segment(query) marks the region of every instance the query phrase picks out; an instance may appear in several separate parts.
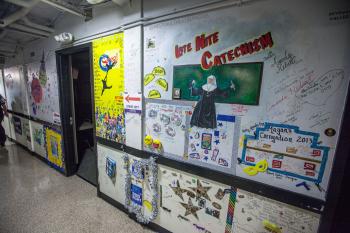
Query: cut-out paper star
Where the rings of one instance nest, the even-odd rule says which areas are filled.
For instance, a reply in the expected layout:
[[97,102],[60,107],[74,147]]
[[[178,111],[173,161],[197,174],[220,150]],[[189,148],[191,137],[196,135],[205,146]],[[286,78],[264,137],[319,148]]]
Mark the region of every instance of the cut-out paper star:
[[219,140],[218,140],[216,140],[214,141],[217,146],[220,142]]
[[181,188],[179,182],[179,180],[177,180],[176,185],[176,187],[172,187],[169,183],[170,188],[171,187],[175,194],[181,198],[181,200],[185,200],[183,198],[183,195],[182,194],[188,191],[185,191],[187,190]]
[[223,123],[219,122],[218,125],[219,127],[223,127]]
[[208,200],[211,201],[211,200],[207,193],[211,188],[212,187],[203,187],[199,180],[197,180],[197,187],[190,187],[188,188],[196,192],[196,199],[203,197]]
[[198,220],[199,220],[197,213],[197,211],[201,210],[201,207],[194,206],[191,200],[191,199],[190,197],[187,204],[185,203],[180,203],[186,210],[186,211],[184,215],[187,216],[191,214]]

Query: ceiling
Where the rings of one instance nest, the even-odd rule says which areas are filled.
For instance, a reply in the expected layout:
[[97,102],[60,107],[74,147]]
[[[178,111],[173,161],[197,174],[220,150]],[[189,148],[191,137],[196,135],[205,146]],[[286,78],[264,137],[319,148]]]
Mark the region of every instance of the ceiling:
[[91,11],[88,11],[93,7],[85,0],[0,0],[0,56],[5,57],[11,57],[15,55],[20,47],[34,40],[50,36],[54,31],[55,24],[62,18],[65,12],[75,15],[77,17],[84,17],[86,21],[91,18]]

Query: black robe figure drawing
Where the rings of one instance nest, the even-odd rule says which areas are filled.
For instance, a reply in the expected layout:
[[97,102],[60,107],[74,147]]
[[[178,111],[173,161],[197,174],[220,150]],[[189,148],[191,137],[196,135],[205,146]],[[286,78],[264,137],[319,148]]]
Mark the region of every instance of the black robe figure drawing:
[[195,126],[202,128],[209,128],[213,129],[217,127],[215,99],[218,96],[228,97],[231,91],[235,91],[235,84],[231,81],[231,86],[224,90],[220,90],[217,86],[216,81],[216,76],[210,75],[207,79],[207,84],[203,85],[202,88],[196,88],[196,83],[194,79],[191,84],[190,91],[192,96],[201,96],[195,107],[193,113],[190,123],[190,127]]
[[115,62],[109,65],[107,63],[106,67],[107,65],[107,71],[105,77],[102,81],[102,85],[103,84],[101,96],[102,96],[106,88],[107,89],[111,89],[112,87],[113,86],[108,86],[107,83],[107,79],[109,70],[117,63]]

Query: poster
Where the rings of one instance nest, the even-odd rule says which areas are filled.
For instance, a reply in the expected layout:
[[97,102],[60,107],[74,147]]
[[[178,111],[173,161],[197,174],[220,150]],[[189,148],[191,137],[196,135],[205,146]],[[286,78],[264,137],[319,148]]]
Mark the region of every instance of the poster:
[[320,216],[311,212],[285,204],[245,191],[240,189],[238,189],[236,198],[237,200],[235,208],[232,232],[237,233],[254,233],[258,232],[265,233],[273,232],[288,233],[314,233],[318,232],[318,227],[320,219]]
[[57,130],[53,129],[54,128],[45,127],[45,140],[47,156],[48,161],[56,168],[62,171],[64,170],[64,159],[62,151],[62,137],[61,133]]
[[178,171],[177,170],[162,166],[160,169],[159,188],[160,192],[159,203],[159,217],[155,222],[173,232],[225,232],[226,226],[230,230],[232,226],[233,216],[233,212],[227,210],[235,205],[235,189],[231,189],[231,187],[194,176],[190,174]]
[[123,38],[123,33],[120,33],[94,40],[93,43],[93,61],[94,83],[95,110],[96,132],[96,136],[121,143],[125,143],[125,130],[124,107],[123,103],[124,81]]
[[159,140],[161,144],[161,148],[155,148],[152,143],[150,145],[144,144],[146,150],[168,155],[173,155],[182,158],[186,153],[185,149],[186,145],[188,118],[192,110],[192,106],[185,106],[173,103],[171,104],[163,103],[147,102],[146,104],[145,131],[144,129],[145,134],[144,137],[149,136],[154,140]]
[[[125,178],[127,171],[123,168],[124,166],[123,156],[124,152],[111,148],[105,146],[97,143],[97,152],[98,178],[98,182],[100,187],[100,191],[104,194],[113,199],[123,204],[125,200]],[[109,160],[115,161],[115,176],[111,176],[107,170],[107,161]]]
[[31,133],[32,145],[33,151],[43,157],[46,157],[46,151],[44,133],[44,127],[43,125],[33,121],[31,121],[29,122],[31,129]]
[[12,66],[14,67],[5,68],[4,71],[4,78],[6,97],[7,101],[8,109],[13,111],[17,113],[20,113],[28,115],[27,96],[26,86],[26,82],[24,74],[23,66]]
[[[259,101],[260,87],[263,67],[263,63],[236,63],[234,64],[227,64],[219,66],[216,66],[209,70],[205,70],[199,65],[192,65],[174,66],[173,77],[173,98],[179,99],[196,101],[200,100],[201,94],[210,84],[208,84],[208,77],[216,77],[211,85],[216,85],[217,92],[215,98],[217,103],[232,103],[250,105],[258,105]],[[174,96],[176,92],[179,92],[178,96]]]
[[13,126],[14,124],[14,129],[15,133],[21,136],[22,134],[22,125],[21,118],[20,118],[16,116],[12,116]]
[[60,124],[60,121],[55,121],[55,114],[59,114],[59,97],[58,92],[59,90],[57,76],[55,58],[55,53],[51,51],[47,51],[43,50],[42,52],[40,61],[30,63],[26,65],[27,71],[27,88],[28,98],[29,112],[31,116],[48,122],[53,123]]
[[[299,0],[303,5],[302,10],[297,4],[285,0],[277,2],[269,1],[263,3],[243,4],[215,10],[144,26],[144,98],[156,98],[163,101],[185,100],[193,105],[193,113],[190,120],[189,128],[199,127],[201,135],[194,144],[197,150],[208,151],[213,147],[213,132],[218,129],[217,115],[227,115],[241,118],[239,125],[233,136],[238,145],[231,164],[235,174],[244,178],[268,184],[294,192],[325,200],[339,133],[349,80],[350,67],[348,62],[350,55],[344,52],[349,36],[350,20],[330,16],[345,7],[342,0],[320,3],[314,0],[306,3]],[[288,145],[281,141],[275,143],[277,151],[259,151],[245,146],[245,139],[258,136],[259,129],[265,128],[265,123],[282,125],[311,134],[304,136],[294,131],[290,134],[313,139],[318,142],[304,142],[304,149],[297,147],[296,158],[285,156],[280,153],[292,155],[294,143]],[[260,87],[260,91],[253,91],[249,94],[254,98],[233,99],[244,95],[234,96],[240,89],[239,82],[229,78],[231,72],[226,70],[242,66],[246,64],[261,64],[261,69],[256,69],[256,75],[246,75],[260,78],[258,82],[250,83],[253,89]],[[245,167],[255,165],[261,168],[256,175],[249,175],[244,171],[251,170],[254,174],[256,169]],[[305,159],[312,150],[320,150],[320,156],[310,155],[316,158]],[[227,88],[231,89],[228,95],[221,97],[218,92]],[[310,11],[316,3],[319,7],[311,12],[312,18],[317,20],[310,20]],[[305,40],[313,42],[305,44]],[[328,149],[318,149],[317,146]],[[224,167],[217,166],[223,171]]]
[[199,161],[215,166],[232,169],[233,154],[237,154],[237,146],[238,142],[235,136],[239,132],[236,132],[236,117],[234,116],[218,114],[217,117],[218,127],[215,129],[206,129],[200,128],[195,126],[189,129],[189,139],[188,154],[189,160]]

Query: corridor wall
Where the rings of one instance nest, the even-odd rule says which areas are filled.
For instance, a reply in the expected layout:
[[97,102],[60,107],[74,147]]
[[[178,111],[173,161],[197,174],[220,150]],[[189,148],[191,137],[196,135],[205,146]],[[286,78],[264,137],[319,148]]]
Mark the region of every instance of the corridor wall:
[[[148,17],[141,31],[142,45],[127,48],[127,33],[132,38],[139,38],[138,31],[124,30],[124,112],[132,121],[125,121],[125,145],[98,137],[98,153],[99,191],[122,205],[142,223],[155,224],[172,232],[317,232],[327,197],[342,120],[349,82],[349,56],[345,51],[349,37],[349,21],[347,16],[340,17],[341,9],[350,9],[349,2],[339,1],[330,3],[274,1],[227,2],[195,7],[183,11],[170,12],[176,7],[181,7],[182,2],[169,1],[158,6],[155,1],[146,1],[144,5],[144,16]],[[127,87],[135,87],[132,95]],[[137,61],[141,50],[142,62]],[[135,55],[129,58],[131,48]],[[144,97],[139,98],[140,89]],[[156,162],[156,169],[153,164],[152,157]],[[132,69],[126,64],[131,61]]]
[[[348,47],[350,22],[345,9],[350,9],[349,2],[340,0],[330,2],[308,1],[221,1],[204,4],[200,1],[180,1],[170,0],[162,2],[151,0],[122,9],[116,6],[95,9],[94,20],[84,23],[78,18],[65,17],[57,26],[57,32],[69,31],[76,35],[77,44],[92,40],[98,172],[98,195],[129,213],[138,221],[163,231],[180,232],[275,232],[312,233],[320,231],[319,226],[325,213],[324,208],[329,200],[329,186],[341,128],[350,74]],[[60,47],[51,38],[31,43],[23,51],[27,87],[27,112],[15,107],[30,117],[31,141],[30,147],[53,163],[55,168],[64,169],[64,151],[59,149],[63,136],[60,132],[58,90],[54,51]],[[7,64],[8,74],[24,62],[14,59]],[[136,23],[116,28],[116,22],[124,23],[136,19]],[[10,92],[10,102],[22,93]],[[16,124],[12,121],[10,129],[15,136]]]

